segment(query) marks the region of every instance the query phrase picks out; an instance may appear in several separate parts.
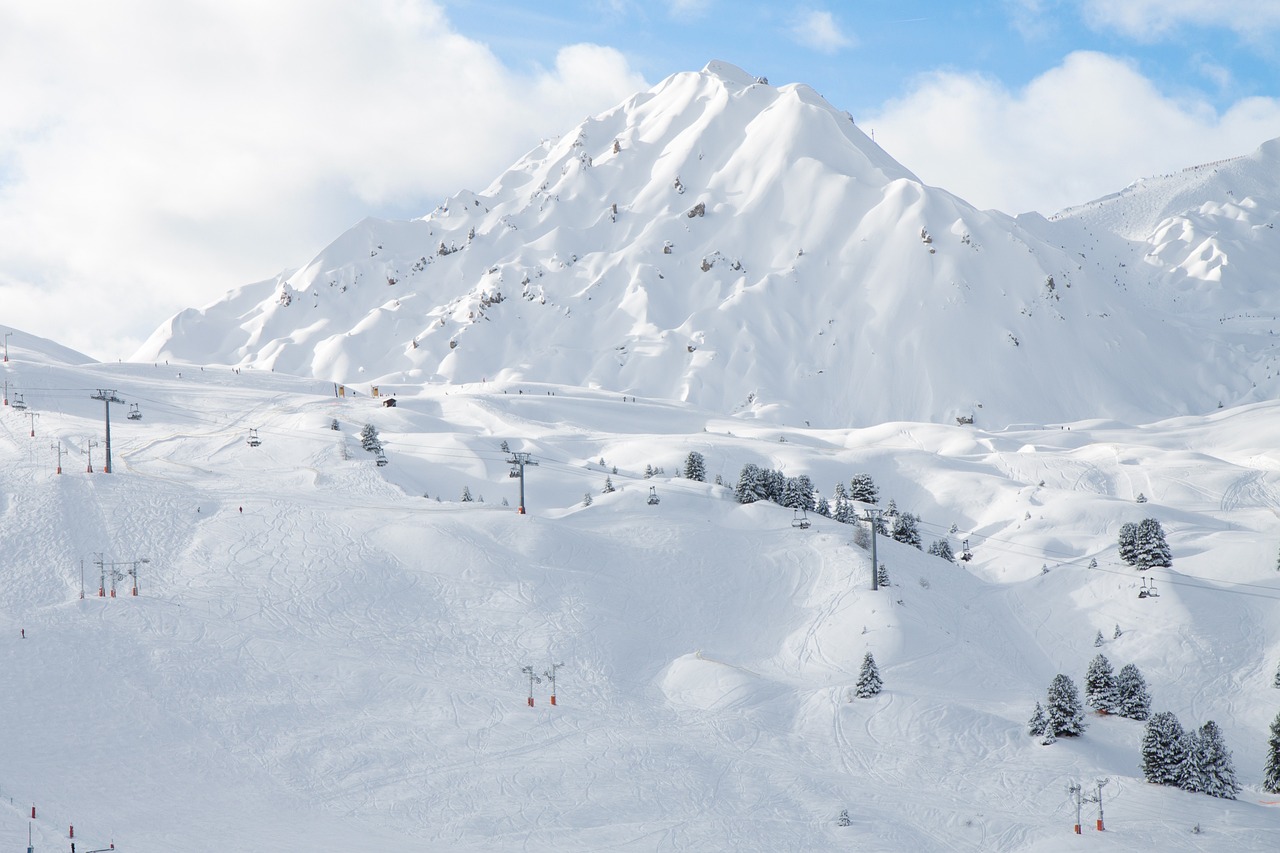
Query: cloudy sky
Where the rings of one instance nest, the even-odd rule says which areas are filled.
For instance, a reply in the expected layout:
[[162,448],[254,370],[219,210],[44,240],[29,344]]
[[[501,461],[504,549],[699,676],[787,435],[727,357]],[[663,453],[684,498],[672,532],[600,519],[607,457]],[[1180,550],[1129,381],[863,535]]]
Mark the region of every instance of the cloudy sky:
[[420,216],[459,188],[481,189],[528,148],[664,78],[721,58],[778,84],[808,82],[926,182],[947,188],[981,207],[1049,212],[1120,189],[1135,178],[1248,152],[1280,132],[1280,0],[855,0],[783,3],[746,0],[150,0],[0,0],[0,324],[41,335],[106,360],[127,357],[169,314],[218,299],[226,290],[299,265],[363,216]]

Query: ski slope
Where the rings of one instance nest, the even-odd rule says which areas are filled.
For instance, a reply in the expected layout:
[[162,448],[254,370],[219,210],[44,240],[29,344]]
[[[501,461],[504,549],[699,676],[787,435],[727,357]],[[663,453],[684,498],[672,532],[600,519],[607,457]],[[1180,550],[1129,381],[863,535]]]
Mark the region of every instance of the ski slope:
[[[330,383],[259,370],[159,363],[81,364],[37,339],[15,335],[3,376],[39,417],[0,407],[0,701],[9,736],[0,772],[0,846],[22,848],[30,825],[36,850],[66,850],[72,823],[80,850],[115,844],[120,851],[469,849],[473,850],[1068,850],[1086,842],[1114,850],[1274,849],[1277,797],[1259,792],[1266,729],[1280,703],[1271,681],[1280,653],[1274,507],[1280,484],[1275,403],[1144,425],[1102,421],[993,430],[902,422],[842,431],[779,427],[666,401],[579,388],[511,382],[389,387],[399,405],[386,409],[361,386],[338,399]],[[1056,672],[1082,678],[1096,652],[1143,669],[1158,710],[1173,710],[1187,726],[1219,722],[1245,789],[1234,803],[1147,785],[1138,772],[1139,722],[1091,716],[1086,736],[1045,747],[1026,735],[1025,722]],[[920,514],[923,539],[969,540],[975,559],[963,568],[879,538],[892,586],[870,591],[870,559],[847,526],[820,518],[796,530],[789,509],[734,503],[730,488],[675,476],[692,449],[731,487],[745,462],[810,475],[822,492],[864,470],[900,508]],[[1153,572],[1161,597],[1138,600],[1139,576],[1115,557],[1118,526],[1152,515],[1168,530],[1175,568]],[[1105,777],[1107,832],[1076,839],[1065,785]],[[112,474],[87,469],[87,441],[103,442],[101,388],[141,407],[141,421],[112,408]],[[865,651],[874,652],[887,687],[875,700],[849,699]],[[98,597],[98,557],[138,568],[139,596],[125,574],[114,597]],[[527,514],[521,516],[502,441],[539,463],[527,469]],[[357,439],[364,423],[378,426],[390,464],[379,468]],[[555,707],[544,679],[530,708],[525,665],[540,675],[559,662]]]

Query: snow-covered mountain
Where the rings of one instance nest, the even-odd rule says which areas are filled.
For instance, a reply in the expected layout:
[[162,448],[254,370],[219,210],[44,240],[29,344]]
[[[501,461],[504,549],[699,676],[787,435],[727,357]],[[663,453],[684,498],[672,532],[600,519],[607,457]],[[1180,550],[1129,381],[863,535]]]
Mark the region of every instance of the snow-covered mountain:
[[678,75],[536,148],[480,193],[460,192],[421,220],[361,222],[296,271],[234,291],[217,303],[170,318],[144,345],[135,359],[237,364],[350,383],[394,384],[541,381],[693,403],[720,412],[797,425],[873,424],[896,419],[943,422],[965,417],[990,426],[1101,416],[1137,421],[1268,398],[1277,390],[1269,330],[1275,308],[1258,272],[1280,265],[1280,242],[1272,228],[1280,198],[1280,145],[1270,143],[1246,161],[1222,167],[1212,181],[1203,170],[1159,180],[1056,219],[977,210],[944,190],[924,185],[809,87],[774,87],[722,62]]

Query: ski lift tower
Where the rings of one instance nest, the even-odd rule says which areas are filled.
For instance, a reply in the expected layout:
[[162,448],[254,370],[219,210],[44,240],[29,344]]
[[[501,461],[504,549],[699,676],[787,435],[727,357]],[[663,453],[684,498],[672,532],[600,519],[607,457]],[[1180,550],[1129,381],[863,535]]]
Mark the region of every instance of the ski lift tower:
[[99,389],[95,395],[91,395],[91,399],[104,401],[105,427],[105,458],[104,473],[112,473],[110,419],[109,415],[111,403],[124,404],[124,400],[118,397],[114,390],[105,390]]
[[512,466],[509,477],[520,479],[520,491],[518,509],[518,514],[525,514],[525,479],[524,470],[526,466],[537,466],[539,463],[531,459],[531,454],[527,452],[512,452],[511,458],[507,460]]

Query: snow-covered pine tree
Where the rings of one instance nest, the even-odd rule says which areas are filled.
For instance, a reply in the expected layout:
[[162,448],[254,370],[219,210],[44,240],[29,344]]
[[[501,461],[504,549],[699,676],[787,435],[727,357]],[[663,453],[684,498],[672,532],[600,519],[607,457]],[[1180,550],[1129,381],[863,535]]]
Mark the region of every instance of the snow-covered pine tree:
[[1267,756],[1264,765],[1264,777],[1262,785],[1264,791],[1271,793],[1280,793],[1280,712],[1270,725],[1270,736],[1268,740]]
[[857,473],[851,478],[850,489],[848,496],[850,500],[871,504],[878,504],[879,493],[876,485],[870,474],[864,473]]
[[1236,778],[1231,751],[1227,748],[1217,723],[1211,720],[1201,727],[1195,740],[1197,759],[1194,763],[1199,773],[1199,791],[1210,796],[1227,799],[1234,799],[1240,788]]
[[949,562],[954,562],[954,555],[947,539],[939,539],[934,541],[928,549],[928,553],[932,555],[948,561]]
[[1130,719],[1142,721],[1149,718],[1151,699],[1145,680],[1137,666],[1131,663],[1122,667],[1115,679],[1117,699],[1115,713]]
[[891,585],[889,575],[885,564],[882,561],[877,568],[877,585],[880,587],[887,587]]
[[740,504],[752,503],[767,498],[767,492],[763,477],[763,470],[753,463],[747,463],[741,470],[735,490],[735,498]]
[[383,448],[379,436],[377,428],[371,424],[365,424],[360,433],[360,440],[362,448],[369,452],[376,453],[382,452]]
[[1158,567],[1172,567],[1171,552],[1167,543],[1163,529],[1158,520],[1154,518],[1147,518],[1138,524],[1136,531],[1136,547],[1135,564],[1139,569]]
[[1123,634],[1117,622],[1114,629],[1113,639],[1117,639]]
[[833,502],[840,500],[841,498],[848,499],[848,495],[843,482],[838,481],[833,490]]
[[767,499],[782,506],[783,497],[785,493],[788,478],[778,470],[770,469],[764,469],[764,478],[767,490]]
[[584,493],[584,498],[582,503],[584,507],[589,506],[593,503],[593,499],[591,494],[589,491]]
[[890,499],[884,513],[885,516],[891,518],[896,518],[899,514],[898,508],[894,499]]
[[469,487],[464,485],[460,498],[461,502],[472,502],[473,498],[470,492]]
[[1105,639],[1100,629],[1099,629],[1095,637],[1094,644],[1095,647],[1100,647],[1105,644]]
[[846,827],[851,826],[852,822],[847,809],[842,810],[837,820],[837,825],[841,827]]
[[819,496],[814,507],[816,513],[821,516],[830,518],[832,513],[829,502],[825,496]]
[[1049,684],[1046,714],[1047,720],[1047,731],[1056,737],[1081,735],[1085,729],[1084,712],[1076,686],[1069,676],[1058,673]]
[[1140,492],[1136,498],[1136,502],[1141,504],[1142,503],[1146,503],[1148,500],[1144,494]]
[[616,490],[615,489],[610,476],[607,475],[605,483],[601,493],[607,494],[612,493]]
[[1122,563],[1132,566],[1136,564],[1137,546],[1137,525],[1131,522],[1121,525],[1118,536],[1118,554]]
[[1180,782],[1182,766],[1185,758],[1186,743],[1185,733],[1176,716],[1171,712],[1157,712],[1150,717],[1144,730],[1141,751],[1141,767],[1146,781],[1156,784],[1177,786]]
[[831,517],[834,520],[846,524],[851,523],[854,519],[851,506],[847,499],[842,495],[837,495],[835,499]]
[[646,479],[653,477],[655,472],[651,464],[646,464],[645,468],[644,477]]
[[1118,705],[1117,685],[1111,664],[1105,655],[1099,654],[1090,662],[1085,679],[1085,701],[1087,705],[1102,713],[1112,713]]
[[921,538],[917,526],[918,519],[914,514],[908,512],[899,514],[895,517],[890,534],[893,539],[899,542],[921,549]]
[[1280,666],[1278,666],[1276,673],[1273,679],[1273,687],[1280,688]]
[[784,507],[808,511],[813,509],[813,489],[811,479],[806,475],[801,475],[785,479],[781,496],[777,503]]
[[861,698],[870,698],[881,693],[883,683],[873,656],[871,652],[866,652],[856,685],[856,697]]
[[1040,702],[1037,701],[1032,715],[1028,722],[1028,732],[1030,736],[1035,737],[1043,736],[1046,732],[1047,722],[1043,707]]
[[697,451],[691,451],[686,458],[684,468],[684,478],[704,483],[706,476],[705,460],[702,454]]

